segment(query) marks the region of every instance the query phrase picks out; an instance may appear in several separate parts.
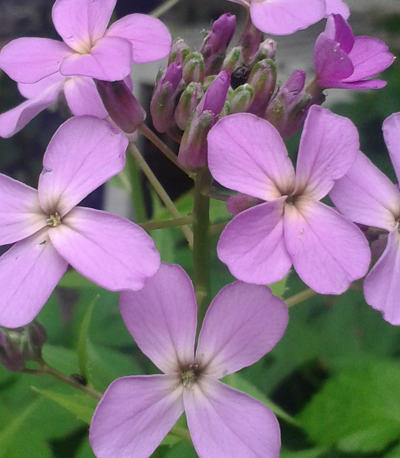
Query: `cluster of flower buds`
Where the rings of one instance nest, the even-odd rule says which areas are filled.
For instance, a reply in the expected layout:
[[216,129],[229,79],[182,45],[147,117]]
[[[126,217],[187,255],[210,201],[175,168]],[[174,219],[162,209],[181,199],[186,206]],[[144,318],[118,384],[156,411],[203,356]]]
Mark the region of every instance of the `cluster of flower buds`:
[[211,31],[207,32],[199,51],[192,51],[180,37],[173,43],[167,68],[158,76],[151,102],[151,114],[155,128],[160,132],[180,141],[179,162],[187,168],[199,168],[207,163],[207,134],[219,117],[238,112],[248,112],[267,119],[273,123],[284,137],[290,136],[301,126],[311,102],[311,98],[305,91],[305,73],[296,70],[277,91],[277,75],[275,59],[276,49],[276,41],[266,37],[248,21],[235,47],[228,49],[235,32],[236,24],[236,17],[228,13],[222,15],[213,23]]

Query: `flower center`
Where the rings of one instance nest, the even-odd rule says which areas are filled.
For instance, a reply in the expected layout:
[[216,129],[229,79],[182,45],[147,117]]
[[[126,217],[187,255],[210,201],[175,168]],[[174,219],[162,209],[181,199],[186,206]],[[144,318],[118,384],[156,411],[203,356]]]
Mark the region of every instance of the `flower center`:
[[191,387],[192,386],[196,383],[199,378],[201,374],[201,371],[199,365],[200,364],[194,363],[186,367],[181,370],[180,374],[180,378],[181,382],[185,388]]
[[61,223],[61,217],[57,211],[50,215],[46,218],[46,222],[47,226],[52,227],[56,227],[60,225]]

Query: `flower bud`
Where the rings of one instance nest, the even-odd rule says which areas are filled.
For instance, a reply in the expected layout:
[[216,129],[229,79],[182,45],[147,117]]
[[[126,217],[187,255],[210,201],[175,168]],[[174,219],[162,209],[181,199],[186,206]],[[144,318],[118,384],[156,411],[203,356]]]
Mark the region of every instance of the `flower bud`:
[[182,38],[178,38],[173,42],[169,56],[168,65],[172,63],[172,62],[176,62],[182,65],[185,59],[190,52],[190,48],[189,47]]
[[237,46],[231,49],[231,50],[226,56],[223,62],[222,66],[222,70],[226,70],[230,72],[231,73],[240,65],[241,59],[241,46]]
[[226,207],[227,211],[233,215],[236,215],[241,212],[261,202],[261,200],[251,196],[242,193],[238,193],[231,196],[227,199],[226,203]]
[[277,45],[276,41],[270,38],[266,38],[260,45],[256,56],[255,61],[259,61],[265,59],[274,59],[276,54]]
[[239,44],[241,45],[242,49],[242,56],[244,64],[250,64],[254,58],[259,48],[260,44],[263,39],[263,33],[256,28],[255,28],[251,21],[250,17],[247,22],[244,30],[239,40]]
[[254,89],[250,85],[246,83],[246,84],[240,86],[235,89],[232,94],[229,98],[230,108],[230,113],[247,112],[253,101],[255,93]]
[[146,113],[124,81],[117,81],[113,82],[96,80],[96,85],[101,98],[106,109],[110,117],[113,121],[123,132],[132,133],[143,123],[146,117]]
[[253,67],[248,78],[248,83],[254,88],[254,97],[253,102],[249,107],[248,111],[259,116],[263,116],[264,113],[275,89],[276,83],[276,66],[274,61],[270,59],[265,59],[256,63]]
[[182,93],[176,108],[175,113],[175,119],[176,123],[181,130],[185,130],[187,124],[191,116],[198,105],[204,93],[201,83],[191,82]]
[[204,60],[202,54],[197,52],[193,52],[188,54],[184,62],[183,67],[183,79],[186,84],[188,84],[191,82],[203,82],[205,73],[204,68]]
[[212,29],[206,36],[201,47],[200,51],[204,57],[205,65],[205,71],[207,75],[217,73],[221,68],[227,48],[234,34],[236,25],[236,17],[229,13],[221,15],[212,25]]
[[174,126],[174,113],[177,101],[177,97],[181,89],[182,81],[182,66],[176,62],[172,62],[164,71],[158,80],[155,86],[150,104],[150,108],[153,124],[157,131],[162,133]]

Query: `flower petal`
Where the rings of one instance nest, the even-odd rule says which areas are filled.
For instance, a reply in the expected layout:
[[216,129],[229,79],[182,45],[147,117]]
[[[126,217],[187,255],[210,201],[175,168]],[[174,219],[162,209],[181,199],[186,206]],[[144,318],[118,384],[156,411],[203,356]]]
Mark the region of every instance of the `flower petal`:
[[80,52],[90,46],[104,35],[107,26],[115,6],[117,0],[56,0],[52,10],[52,17],[55,28],[64,41],[73,49]]
[[146,458],[150,456],[177,421],[183,412],[182,391],[181,386],[176,387],[176,380],[164,375],[153,375],[149,376],[132,376],[119,378],[113,381],[105,392],[96,409],[91,422],[89,436],[90,443],[97,458],[108,458],[112,457],[125,458]]
[[198,455],[202,457],[213,458],[229,458],[233,457],[248,458],[258,457],[269,458],[278,458],[280,449],[280,431],[279,424],[275,416],[265,405],[242,392],[238,391],[208,377],[203,377],[200,383],[184,391],[184,405],[188,425],[194,446]]
[[344,89],[355,90],[376,89],[380,89],[386,86],[387,82],[383,80],[377,79],[368,79],[370,80],[355,81],[347,82],[347,80],[343,81],[345,82],[339,81],[324,81],[323,86],[330,88]]
[[353,47],[355,38],[351,28],[347,22],[342,15],[338,14],[332,14],[327,18],[326,27],[323,33],[329,38],[339,43],[341,48],[345,53],[349,53]]
[[71,54],[71,50],[63,43],[55,40],[42,38],[19,38],[10,42],[1,49],[0,54],[0,68],[13,79],[18,82],[25,83],[34,83],[58,71],[60,64],[64,58]]
[[267,1],[252,1],[250,5],[250,13],[253,24],[260,30],[268,34],[285,35],[292,34],[298,30],[303,29],[320,20],[325,16],[325,2],[321,0],[269,0]]
[[218,258],[227,265],[232,275],[243,281],[260,284],[272,283],[283,278],[292,264],[286,249],[283,234],[283,216],[284,198],[261,204],[246,210],[234,217],[225,228],[220,237],[217,247]]
[[175,373],[180,366],[193,362],[194,356],[194,347],[197,319],[197,307],[192,282],[184,270],[178,265],[173,265],[162,263],[157,273],[151,278],[147,280],[144,288],[137,292],[129,291],[122,291],[120,297],[120,311],[126,326],[140,348],[164,373]]
[[268,122],[251,114],[238,113],[223,118],[213,127],[208,135],[208,162],[211,173],[215,179],[225,187],[265,200],[272,200],[278,198],[292,186],[294,181],[294,170],[283,141],[277,130]]
[[400,216],[400,191],[361,151],[357,156],[356,160],[351,168],[344,177],[337,181],[334,186],[329,195],[337,208],[350,220],[358,223],[381,228],[390,231],[396,225],[395,218]]
[[107,119],[108,114],[98,93],[93,79],[86,77],[72,77],[67,80],[64,87],[64,93],[69,107],[72,113],[76,116],[90,115],[102,119]]
[[0,245],[9,244],[30,236],[41,229],[46,226],[46,219],[40,207],[37,192],[36,190],[24,184],[0,173]]
[[84,54],[80,54],[76,53],[64,59],[60,67],[60,72],[65,76],[85,76],[107,81],[111,81],[122,80],[130,74],[132,61],[130,44],[127,40],[115,37],[104,37],[96,42],[89,52]]
[[58,87],[62,88],[65,78],[61,73],[57,72],[47,77],[44,78],[35,83],[25,84],[27,83],[18,83],[18,89],[21,94],[26,98],[30,99],[41,95],[44,91],[48,89],[55,84],[58,83]]
[[160,265],[159,255],[155,248],[152,240],[143,229],[128,220],[106,212],[82,207],[76,207],[63,218],[61,226],[49,229],[49,236],[57,251],[79,272],[104,288],[114,291],[129,289],[136,290],[142,288],[146,279],[155,274]]
[[201,366],[205,366],[207,375],[218,378],[237,371],[256,362],[274,347],[281,338],[286,328],[288,321],[288,309],[284,302],[273,295],[267,286],[253,285],[241,282],[234,282],[222,288],[211,303],[206,313],[200,333],[196,353],[196,359]]
[[383,132],[385,140],[395,172],[397,177],[398,183],[400,183],[400,113],[394,113],[384,120],[383,127]]
[[400,236],[397,226],[393,231],[389,233],[386,248],[382,255],[369,273],[364,281],[364,294],[367,303],[377,310],[381,311],[385,320],[394,325],[400,325],[400,306],[399,302],[400,290]]
[[304,199],[293,205],[287,205],[285,211],[284,230],[287,249],[292,259],[294,267],[300,277],[309,287],[322,294],[340,294],[348,288],[351,282],[365,275],[370,261],[370,253],[367,241],[361,231],[355,225],[331,208],[321,203]]
[[43,161],[43,170],[39,179],[39,200],[44,211],[50,213],[56,210],[62,217],[92,191],[122,170],[125,160],[125,151],[128,141],[124,135],[116,131],[105,121],[91,117],[76,117],[68,120],[56,131],[47,148]]
[[129,41],[132,47],[132,53],[133,61],[138,63],[154,61],[162,58],[169,54],[171,43],[171,36],[167,27],[159,20],[148,15],[135,13],[125,16],[112,24],[108,30],[106,36],[111,37],[120,37]]
[[314,104],[308,112],[301,139],[297,161],[296,178],[296,187],[297,193],[301,193],[318,200],[327,194],[334,185],[334,181],[345,175],[355,160],[359,151],[359,138],[357,130],[353,123],[347,118],[337,115],[328,110]]
[[0,257],[0,325],[6,327],[13,328],[25,325],[34,319],[49,297],[59,280],[65,272],[67,267],[67,262],[59,256],[48,239],[46,228],[30,237],[16,243]]

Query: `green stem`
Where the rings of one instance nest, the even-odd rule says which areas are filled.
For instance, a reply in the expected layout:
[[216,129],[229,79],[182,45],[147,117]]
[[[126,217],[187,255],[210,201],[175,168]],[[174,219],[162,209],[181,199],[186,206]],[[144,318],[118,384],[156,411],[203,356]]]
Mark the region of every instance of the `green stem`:
[[147,231],[156,229],[160,229],[168,227],[176,227],[185,225],[192,224],[194,218],[190,215],[187,216],[183,216],[179,218],[175,218],[167,220],[161,221],[148,221],[140,224],[141,227]]
[[168,0],[155,9],[150,13],[151,16],[159,18],[157,17],[159,17],[166,13],[166,12],[177,4],[180,0]]
[[308,288],[296,294],[289,297],[290,298],[284,299],[284,300],[286,304],[289,308],[294,306],[304,301],[317,294],[314,290]]
[[203,169],[196,174],[194,192],[193,223],[193,254],[194,286],[198,307],[199,324],[204,316],[210,297],[210,261],[209,234],[209,210],[210,198],[202,193],[209,181],[208,169]]
[[130,191],[131,199],[133,206],[134,218],[135,222],[140,223],[147,220],[147,218],[144,201],[143,186],[142,188],[141,182],[140,169],[132,156],[128,154],[126,159],[130,180]]

